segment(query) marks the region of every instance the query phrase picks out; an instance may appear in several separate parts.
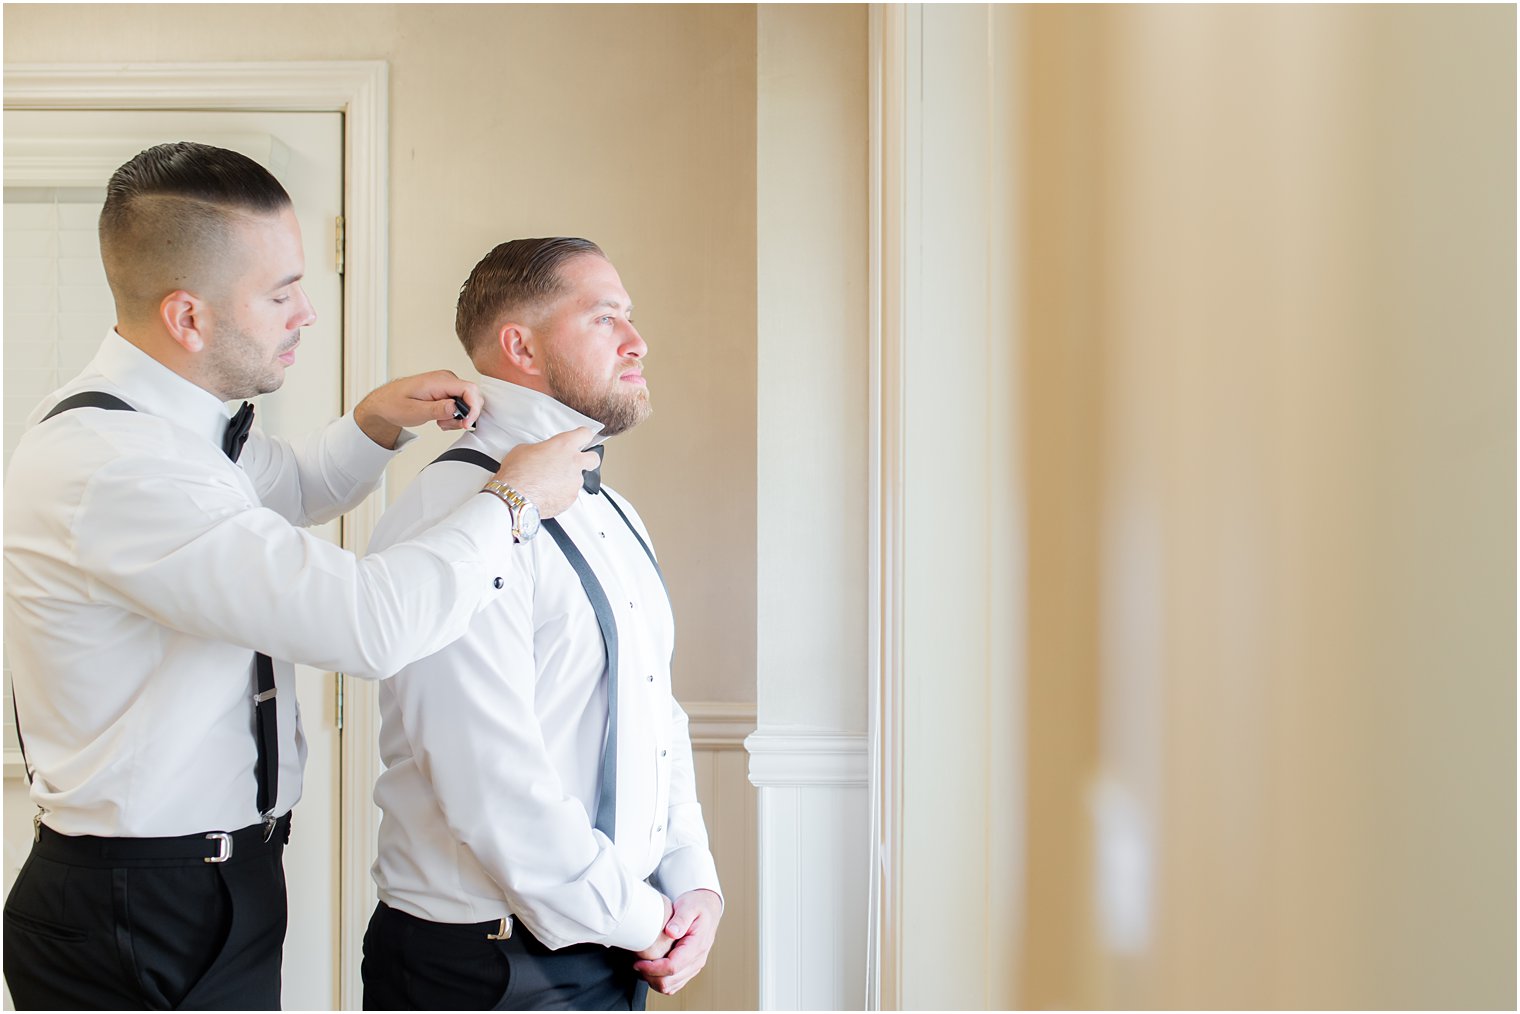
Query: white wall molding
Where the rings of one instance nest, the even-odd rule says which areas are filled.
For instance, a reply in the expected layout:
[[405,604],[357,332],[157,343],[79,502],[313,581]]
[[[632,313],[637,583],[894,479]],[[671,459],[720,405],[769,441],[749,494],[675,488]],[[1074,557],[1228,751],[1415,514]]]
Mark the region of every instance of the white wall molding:
[[869,781],[869,768],[866,736],[852,733],[841,734],[809,731],[757,731],[743,743],[750,754],[750,780],[758,789],[809,786],[842,786],[865,787]]
[[259,108],[286,111],[343,111],[378,83],[383,97],[386,65],[380,61],[252,61],[232,63],[9,64],[5,69],[4,106],[19,109],[231,109]]
[[[325,111],[344,113],[345,243],[343,355],[344,411],[388,378],[388,68],[383,61],[140,64],[10,64],[4,68],[4,104],[7,109],[129,109]],[[359,971],[363,932],[375,904],[368,869],[376,848],[378,817],[369,797],[379,770],[378,715],[374,685],[347,679],[340,779],[342,866],[339,971],[340,1004],[357,1010],[361,995]],[[355,552],[365,547],[386,502],[383,487],[343,519],[342,545]]]
[[693,750],[742,750],[746,739],[756,728],[756,707],[753,703],[736,702],[694,701],[683,703],[689,722],[688,728]]

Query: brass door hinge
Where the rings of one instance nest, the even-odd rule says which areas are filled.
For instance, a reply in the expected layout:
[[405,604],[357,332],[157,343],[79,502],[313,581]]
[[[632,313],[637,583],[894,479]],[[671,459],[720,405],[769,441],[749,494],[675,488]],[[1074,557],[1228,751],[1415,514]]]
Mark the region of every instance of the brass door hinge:
[[344,274],[345,264],[345,219],[341,215],[336,218],[335,227],[336,240],[335,247],[335,271],[340,275]]

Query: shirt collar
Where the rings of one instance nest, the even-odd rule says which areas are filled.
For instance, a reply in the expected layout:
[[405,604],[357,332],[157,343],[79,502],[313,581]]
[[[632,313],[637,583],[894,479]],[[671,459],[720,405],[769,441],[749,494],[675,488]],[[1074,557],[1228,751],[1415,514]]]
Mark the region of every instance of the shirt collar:
[[220,444],[229,416],[224,403],[215,395],[172,371],[111,329],[85,373],[95,372],[112,383],[136,409],[165,419]]
[[[595,433],[601,433],[601,423],[572,409],[550,396],[497,378],[482,376],[478,382],[486,404],[476,423],[477,436],[488,444],[502,443],[511,445],[540,442],[562,432],[583,426]],[[602,439],[593,439],[590,444],[602,443]]]

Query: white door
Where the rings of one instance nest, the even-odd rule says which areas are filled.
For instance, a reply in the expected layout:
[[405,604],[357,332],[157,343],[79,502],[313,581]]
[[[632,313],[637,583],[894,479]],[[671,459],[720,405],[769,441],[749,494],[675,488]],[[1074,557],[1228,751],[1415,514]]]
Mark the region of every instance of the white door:
[[[323,425],[342,412],[341,278],[336,265],[337,232],[343,197],[343,121],[338,112],[7,111],[5,115],[4,296],[4,449],[7,462],[23,422],[41,398],[85,365],[115,318],[99,257],[96,224],[110,172],[138,151],[164,141],[196,140],[243,152],[268,167],[289,191],[303,232],[307,274],[304,282],[318,319],[305,333],[299,358],[281,390],[258,399],[257,418],[264,431],[283,436],[299,435]],[[284,955],[283,1004],[287,1009],[334,1009],[337,1005],[339,853],[339,733],[336,727],[334,674],[297,667],[298,699],[309,749],[303,798],[295,813],[292,840],[286,854],[290,917]],[[26,799],[24,775],[10,762],[6,765],[4,885],[7,892],[29,848],[32,809]],[[335,544],[340,538],[338,521],[316,530]],[[7,709],[6,747],[15,745]]]

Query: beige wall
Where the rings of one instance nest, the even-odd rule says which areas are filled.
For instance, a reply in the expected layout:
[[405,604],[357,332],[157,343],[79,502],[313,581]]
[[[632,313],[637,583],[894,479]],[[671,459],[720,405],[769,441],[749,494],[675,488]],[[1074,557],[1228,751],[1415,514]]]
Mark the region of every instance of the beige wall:
[[[390,65],[390,366],[395,376],[441,367],[469,370],[452,332],[454,297],[471,266],[496,242],[523,235],[586,235],[598,241],[620,269],[651,350],[648,371],[657,411],[651,421],[610,448],[606,475],[637,504],[655,538],[671,588],[680,634],[674,679],[683,700],[755,701],[755,11],[743,6],[252,5],[10,6],[3,11],[6,62],[384,59]],[[448,441],[441,434],[420,440],[391,468],[392,496]]]
[[[1028,12],[1024,86],[1031,124],[1023,187],[1028,213],[1026,404],[1031,496],[1029,910],[1022,959],[1022,1002],[1028,1006],[1511,1007],[1515,1004],[1515,16],[1512,8],[1043,8]],[[1093,854],[1128,842],[1153,871],[1102,888]]]
[[867,528],[863,493],[868,483],[868,163],[867,24],[863,5],[764,6],[758,12],[758,270],[759,478],[765,524],[759,538],[759,719],[761,726],[864,732],[866,718]]

